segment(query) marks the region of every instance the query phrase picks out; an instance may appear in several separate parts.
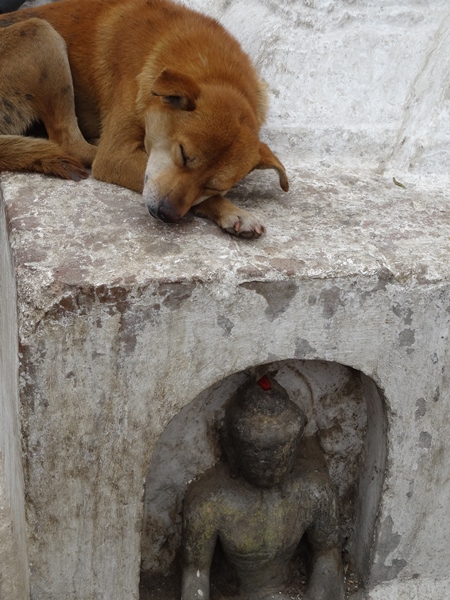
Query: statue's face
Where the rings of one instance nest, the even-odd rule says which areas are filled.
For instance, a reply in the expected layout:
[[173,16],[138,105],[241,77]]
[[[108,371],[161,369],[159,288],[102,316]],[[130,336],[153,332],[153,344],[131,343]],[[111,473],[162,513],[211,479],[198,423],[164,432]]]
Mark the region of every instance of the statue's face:
[[264,419],[264,422],[256,421],[254,423],[248,422],[245,427],[238,432],[235,431],[233,436],[236,447],[237,458],[241,473],[249,482],[256,486],[268,488],[279,484],[292,469],[296,450],[300,434],[299,429],[278,419]]

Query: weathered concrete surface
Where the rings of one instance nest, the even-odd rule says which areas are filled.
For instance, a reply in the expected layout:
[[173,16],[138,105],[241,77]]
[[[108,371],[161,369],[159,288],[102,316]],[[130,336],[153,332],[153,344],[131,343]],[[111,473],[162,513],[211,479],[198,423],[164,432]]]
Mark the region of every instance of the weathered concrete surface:
[[299,170],[291,173],[294,191],[286,196],[275,189],[271,174],[255,174],[234,193],[236,201],[264,215],[269,226],[267,236],[250,243],[225,236],[211,223],[190,217],[175,227],[151,220],[136,194],[91,180],[78,184],[25,175],[2,175],[2,184],[17,281],[21,354],[20,375],[28,539],[34,599],[137,598],[144,481],[153,447],[170,419],[205,388],[231,374],[258,364],[295,358],[333,361],[356,368],[375,381],[386,397],[388,462],[369,584],[376,599],[380,582],[385,598],[404,581],[429,580],[436,600],[448,579],[450,521],[447,512],[450,465],[444,459],[448,452],[448,367],[450,204],[446,190],[398,187],[390,180],[345,174]]
[[28,565],[25,525],[23,475],[21,458],[18,383],[18,340],[15,287],[13,268],[4,215],[4,206],[1,202],[0,209],[0,374],[0,600],[22,600],[28,596]]

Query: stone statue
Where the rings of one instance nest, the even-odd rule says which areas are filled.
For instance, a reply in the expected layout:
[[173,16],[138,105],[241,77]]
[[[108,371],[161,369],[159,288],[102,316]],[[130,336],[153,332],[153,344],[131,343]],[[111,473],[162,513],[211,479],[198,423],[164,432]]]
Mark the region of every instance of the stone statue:
[[265,376],[257,385],[248,386],[239,392],[227,408],[221,438],[227,461],[219,463],[190,485],[185,500],[183,519],[183,559],[182,600],[210,600],[210,568],[217,541],[227,562],[226,571],[232,574],[232,589],[225,597],[248,600],[288,599],[282,593],[289,576],[290,561],[302,537],[306,532],[312,551],[312,568],[305,600],[344,600],[343,574],[338,536],[338,514],[336,493],[327,475],[316,471],[310,464],[297,458],[298,445],[306,422],[305,414],[289,399],[286,390]]

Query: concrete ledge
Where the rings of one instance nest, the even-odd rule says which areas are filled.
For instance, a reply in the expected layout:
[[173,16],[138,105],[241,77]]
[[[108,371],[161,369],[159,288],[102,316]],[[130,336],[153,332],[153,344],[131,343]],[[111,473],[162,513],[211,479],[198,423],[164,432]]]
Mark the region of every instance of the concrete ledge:
[[383,393],[386,424],[387,463],[376,528],[362,544],[370,544],[370,564],[364,575],[369,598],[404,598],[413,590],[429,590],[433,600],[446,600],[445,585],[448,580],[450,521],[447,512],[449,477],[447,424],[449,295],[450,205],[447,191],[414,186],[404,189],[386,179],[324,171],[291,170],[292,194],[279,193],[270,174],[254,174],[233,192],[236,202],[265,216],[269,233],[255,242],[234,240],[211,223],[191,217],[174,227],[159,223],[148,215],[137,194],[91,180],[75,184],[29,175],[2,175],[4,220],[15,268],[20,351],[20,424],[23,440],[28,541],[33,599],[138,598],[144,484],[154,447],[169,421],[203,390],[233,374],[263,364],[294,359],[327,361],[349,366],[373,381]]
[[0,350],[0,599],[21,600],[29,596],[28,564],[24,504],[24,490],[20,436],[19,400],[18,387],[18,342],[16,288],[14,278],[14,271],[9,244],[4,208],[0,193]]

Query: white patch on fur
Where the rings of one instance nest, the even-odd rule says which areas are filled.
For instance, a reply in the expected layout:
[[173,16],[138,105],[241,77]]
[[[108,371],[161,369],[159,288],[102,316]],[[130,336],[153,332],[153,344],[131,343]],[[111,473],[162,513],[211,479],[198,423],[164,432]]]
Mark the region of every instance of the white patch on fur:
[[170,151],[165,147],[161,147],[153,146],[147,163],[144,182],[143,197],[144,204],[153,211],[156,212],[161,199],[160,191],[156,179],[166,170],[174,166]]

